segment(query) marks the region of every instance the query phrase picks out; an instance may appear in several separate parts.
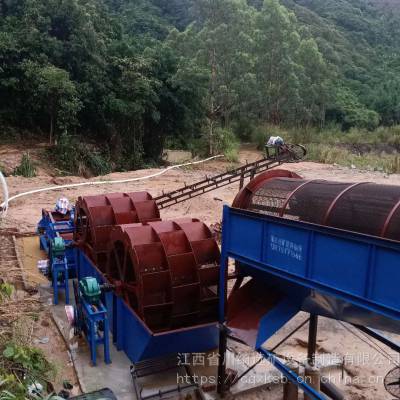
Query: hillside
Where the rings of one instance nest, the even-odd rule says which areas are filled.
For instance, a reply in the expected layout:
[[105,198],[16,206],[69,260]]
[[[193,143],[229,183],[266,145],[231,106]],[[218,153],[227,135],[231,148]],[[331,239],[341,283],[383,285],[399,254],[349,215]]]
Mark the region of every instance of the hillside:
[[395,11],[399,11],[400,9],[400,3],[396,0],[370,0],[371,4],[382,8],[388,10]]
[[380,124],[389,125],[398,122],[400,98],[398,94],[400,86],[398,77],[400,69],[399,56],[399,15],[388,10],[389,5],[394,10],[400,10],[400,2],[355,0],[284,0],[285,5],[294,11],[300,23],[309,29],[317,41],[320,49],[328,61],[334,65],[344,86],[349,91],[346,96],[354,102],[359,102],[368,109],[376,111],[380,116]]
[[292,129],[322,129],[333,126],[345,132],[353,128],[373,130],[380,126],[392,126],[400,123],[400,62],[399,53],[400,23],[399,2],[385,0],[231,0],[100,0],[21,0],[17,2],[1,2],[0,13],[0,134],[8,140],[25,140],[27,133],[49,141],[55,148],[50,153],[60,170],[75,173],[88,169],[96,173],[134,169],[159,162],[164,147],[186,148],[200,155],[224,152],[234,159],[237,155],[237,140],[249,140],[255,135],[267,135],[266,126],[277,125]]

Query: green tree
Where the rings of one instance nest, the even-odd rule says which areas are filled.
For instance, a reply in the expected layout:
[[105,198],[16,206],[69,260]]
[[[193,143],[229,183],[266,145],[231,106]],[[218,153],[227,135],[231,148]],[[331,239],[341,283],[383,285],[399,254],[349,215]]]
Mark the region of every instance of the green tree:
[[47,114],[49,119],[49,143],[52,144],[56,130],[65,131],[69,128],[77,124],[77,114],[81,106],[78,96],[75,84],[70,80],[68,72],[52,65],[42,67],[28,62],[26,65],[26,76],[31,82],[35,91],[34,97],[36,97],[39,105],[41,105]]
[[299,94],[300,102],[296,115],[297,120],[302,122],[308,126],[314,124],[324,125],[326,110],[330,103],[330,93],[331,85],[329,68],[321,53],[318,48],[317,44],[313,38],[309,38],[301,41],[298,51],[296,53],[297,62],[301,65]]
[[338,122],[342,122],[344,130],[353,127],[359,127],[373,130],[379,125],[380,119],[379,114],[360,103],[358,99],[351,90],[345,87],[339,87],[336,92],[335,107],[336,107],[335,111]]
[[322,126],[325,121],[339,122],[344,130],[356,125],[372,129],[379,124],[391,125],[400,123],[399,77],[400,70],[398,41],[400,9],[397,1],[330,0],[105,0],[3,0],[0,5],[0,124],[38,133],[49,132],[51,142],[60,132],[73,129],[77,137],[105,148],[119,169],[136,168],[144,162],[158,161],[167,137],[183,145],[200,136],[207,138],[208,152],[214,153],[233,128],[239,135],[250,136],[255,125],[267,123]]
[[299,76],[301,72],[301,67],[296,61],[296,52],[300,45],[300,36],[296,29],[296,17],[276,0],[265,0],[262,9],[257,15],[255,37],[255,52],[256,58],[255,67],[259,88],[260,116],[265,120],[277,124],[283,122],[295,113],[296,105],[300,103],[299,86]]
[[186,52],[183,56],[195,59],[200,68],[207,71],[209,82],[205,101],[207,110],[207,130],[209,153],[214,155],[215,129],[219,124],[229,128],[232,115],[239,110],[241,105],[245,102],[246,89],[254,77],[252,73],[253,65],[252,53],[253,43],[252,38],[253,14],[244,0],[200,0],[195,3],[194,10],[198,23],[189,27],[183,35],[192,45],[185,46]]
[[159,85],[159,81],[151,77],[151,60],[143,58],[127,58],[114,58],[112,62],[113,78],[114,85],[112,90],[106,98],[106,115],[112,130],[117,132],[118,146],[117,151],[121,152],[122,156],[122,160],[127,168],[136,169],[141,165],[143,154],[144,117],[147,113],[151,113],[153,118],[159,118],[156,106],[158,99],[156,91]]

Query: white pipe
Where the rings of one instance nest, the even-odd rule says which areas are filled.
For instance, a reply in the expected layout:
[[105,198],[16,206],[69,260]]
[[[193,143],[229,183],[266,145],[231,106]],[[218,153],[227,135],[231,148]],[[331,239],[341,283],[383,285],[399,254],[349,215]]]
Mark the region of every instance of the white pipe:
[[0,217],[2,217],[6,215],[8,207],[9,200],[9,196],[7,183],[4,176],[3,175],[0,170],[0,180],[2,188],[3,194],[3,200],[4,200],[0,207]]
[[[172,166],[166,168],[156,173],[147,176],[134,178],[130,178],[121,180],[110,181],[95,181],[55,186],[31,190],[31,191],[20,193],[12,196],[8,198],[7,205],[7,209],[9,203],[14,200],[21,197],[42,192],[77,187],[93,185],[116,184],[121,183],[125,183],[144,180],[159,176],[173,169],[203,163],[209,161],[216,158],[223,157],[223,155],[217,155],[206,159]],[[7,204],[4,201],[0,206],[2,209]]]

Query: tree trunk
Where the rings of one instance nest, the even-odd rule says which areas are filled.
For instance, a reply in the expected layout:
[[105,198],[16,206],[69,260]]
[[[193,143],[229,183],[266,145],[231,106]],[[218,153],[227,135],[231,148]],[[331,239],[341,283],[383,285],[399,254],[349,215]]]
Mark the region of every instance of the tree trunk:
[[215,107],[214,97],[215,95],[215,87],[217,74],[216,67],[216,52],[213,48],[210,53],[211,78],[210,89],[210,112],[209,119],[210,117],[209,136],[209,151],[210,155],[213,155],[214,149],[214,142],[213,144],[214,136],[214,129]]
[[54,128],[54,116],[52,112],[50,115],[50,126],[49,139],[49,143],[50,145],[53,144]]
[[210,119],[209,128],[209,153],[210,155],[214,155],[214,148],[213,144],[214,136],[214,124],[213,119]]

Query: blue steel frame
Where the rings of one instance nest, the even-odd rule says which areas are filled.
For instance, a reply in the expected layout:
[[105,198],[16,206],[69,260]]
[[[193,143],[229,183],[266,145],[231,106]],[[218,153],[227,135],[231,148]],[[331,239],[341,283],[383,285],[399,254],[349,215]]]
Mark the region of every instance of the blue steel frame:
[[[80,322],[85,325],[81,327],[85,334],[90,347],[91,359],[93,366],[96,366],[96,350],[98,345],[103,345],[104,351],[104,360],[107,365],[111,363],[109,343],[109,322],[106,308],[101,301],[94,308],[92,304],[88,304],[80,292],[80,302],[83,320]],[[99,323],[103,324],[102,334],[100,336],[98,332]]]
[[53,299],[53,304],[56,305],[58,304],[59,289],[63,289],[65,293],[65,303],[69,305],[69,270],[67,257],[65,255],[62,257],[55,257],[50,260],[50,264],[52,273]]
[[[118,351],[123,350],[132,363],[150,359],[181,353],[197,353],[212,350],[218,348],[218,339],[219,331],[217,322],[206,324],[159,333],[155,333],[150,330],[141,319],[124,301],[121,297],[112,292],[106,292],[103,299],[107,312],[114,343]],[[79,248],[76,253],[79,280],[85,277],[95,277],[102,284],[107,282],[103,275],[89,258]]]
[[[291,282],[301,287],[334,297],[373,313],[376,317],[380,315],[396,321],[400,321],[400,300],[397,295],[400,282],[400,243],[351,232],[235,209],[225,206],[223,213],[223,223],[220,280],[221,278],[219,311],[221,324],[225,323],[226,286],[227,260],[231,258],[246,265],[246,271],[252,270],[274,276],[282,282]],[[277,359],[257,341],[256,350],[274,362],[275,366],[291,380],[296,379],[295,374]],[[314,399],[326,399],[322,395],[312,391],[304,382],[297,384]],[[260,329],[266,329],[261,324]]]
[[[109,329],[112,333],[113,341],[118,350],[124,351],[132,363],[144,360],[180,353],[197,353],[215,349],[218,347],[219,330],[217,321],[211,323],[159,333],[152,332],[139,317],[123,300],[112,291],[108,291],[103,294],[102,301],[107,312]],[[66,240],[66,253],[68,264],[68,269],[72,270],[73,274],[68,274],[68,278],[75,277],[79,280],[85,277],[95,277],[101,285],[108,282],[102,273],[81,249],[67,246],[72,242]],[[72,218],[70,221],[52,222],[48,215],[44,214],[38,225],[38,230],[40,234],[40,247],[50,255],[50,241],[62,233],[70,233],[74,231],[74,224]],[[54,293],[59,289],[53,281]]]
[[41,248],[47,252],[49,251],[49,241],[54,238],[58,236],[62,233],[74,233],[74,210],[71,210],[70,219],[67,221],[57,221],[53,222],[50,218],[50,212],[46,212],[43,209],[42,213],[42,217],[37,226],[37,231],[41,234],[40,238],[40,242]]
[[[54,238],[59,237],[63,233],[74,233],[74,212],[72,209],[71,214],[71,218],[67,221],[59,221],[53,222],[50,217],[50,212],[46,213],[44,210],[42,213],[42,217],[37,226],[37,230],[40,235],[39,237],[40,243],[40,249],[44,250],[49,255],[49,261],[53,277],[52,279],[53,293],[53,304],[58,304],[58,293],[59,289],[64,289],[65,293],[65,298],[66,304],[69,304],[69,278],[76,277],[76,261],[75,250],[71,245],[73,240],[65,240],[66,249],[64,259],[52,259],[51,254],[51,242]],[[57,282],[61,273],[61,283]]]

